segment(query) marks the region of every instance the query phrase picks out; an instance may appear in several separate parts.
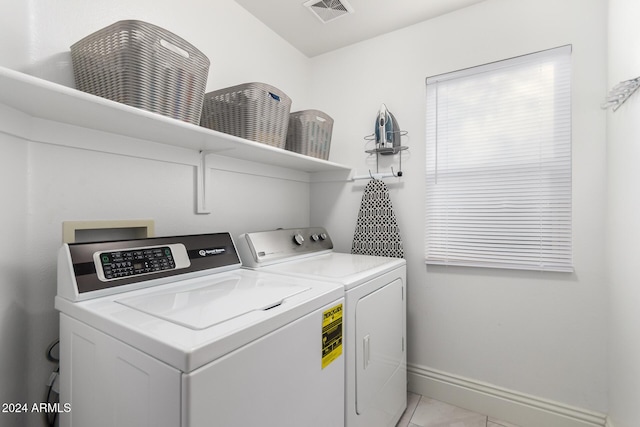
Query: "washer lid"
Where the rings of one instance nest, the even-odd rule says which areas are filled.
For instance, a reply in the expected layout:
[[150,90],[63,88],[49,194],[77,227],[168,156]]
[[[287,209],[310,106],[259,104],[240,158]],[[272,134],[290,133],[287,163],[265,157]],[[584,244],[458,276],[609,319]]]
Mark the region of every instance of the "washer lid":
[[240,277],[233,277],[223,280],[219,280],[203,284],[199,284],[170,291],[160,291],[138,296],[121,298],[114,302],[153,316],[195,330],[201,330],[227,321],[254,311],[263,311],[278,306],[286,299],[309,290],[311,288],[292,284],[281,284],[270,281],[269,286],[265,286],[260,280],[244,280]]

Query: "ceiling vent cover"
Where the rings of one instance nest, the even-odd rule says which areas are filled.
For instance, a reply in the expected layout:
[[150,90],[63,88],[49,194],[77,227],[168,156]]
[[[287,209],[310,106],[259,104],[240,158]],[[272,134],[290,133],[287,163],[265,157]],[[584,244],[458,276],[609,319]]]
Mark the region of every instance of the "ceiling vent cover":
[[344,0],[311,0],[304,3],[304,6],[308,8],[321,22],[326,23],[340,17],[354,12],[353,7]]

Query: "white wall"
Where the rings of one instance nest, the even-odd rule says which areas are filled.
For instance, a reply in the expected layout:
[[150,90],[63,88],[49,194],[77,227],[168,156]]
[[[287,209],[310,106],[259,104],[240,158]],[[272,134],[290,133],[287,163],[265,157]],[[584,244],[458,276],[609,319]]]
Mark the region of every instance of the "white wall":
[[[26,304],[26,272],[22,258],[25,254],[27,225],[25,218],[27,203],[27,147],[18,140],[0,135],[0,198],[2,205],[0,209],[0,234],[3,244],[0,250],[0,341],[3,345],[0,353],[0,402],[22,402],[27,400],[27,388],[23,378],[27,368],[25,361],[27,346],[28,319]],[[0,423],[5,422],[9,425],[20,425],[21,415],[0,414]]]
[[[384,101],[409,133],[403,163],[404,179],[388,182],[404,238],[409,270],[409,363],[606,413],[607,292],[604,267],[605,145],[605,114],[598,108],[606,88],[606,0],[489,0],[470,8],[325,55],[309,61],[230,0],[190,0],[177,4],[172,0],[19,2],[3,1],[0,36],[13,43],[0,45],[0,64],[72,86],[69,45],[98,28],[124,18],[143,19],[165,27],[193,43],[212,60],[208,90],[248,81],[263,81],[279,87],[294,99],[293,109],[320,108],[335,118],[331,160],[353,166],[361,174],[376,166],[365,154],[363,136],[372,132],[375,112]],[[576,272],[570,275],[423,266],[424,206],[424,78],[433,75],[569,43],[573,44],[574,238]],[[340,250],[349,251],[364,182],[312,184],[281,178],[255,176],[246,172],[250,165],[237,172],[214,169],[214,214],[194,215],[194,168],[171,159],[185,154],[167,147],[148,160],[40,144],[9,137],[4,131],[22,117],[16,113],[0,114],[0,196],[12,202],[0,210],[3,232],[17,247],[2,252],[0,299],[0,401],[40,401],[51,365],[44,360],[44,347],[57,336],[57,317],[52,305],[55,292],[55,253],[61,241],[61,220],[155,218],[157,235],[228,230],[235,234],[246,230],[314,224],[327,225]],[[633,261],[627,262],[616,280],[625,285],[614,288],[613,306],[625,314],[614,320],[614,360],[624,367],[613,374],[612,407],[620,420],[639,418],[627,392],[639,385],[629,381],[639,350],[624,356],[633,330],[623,328],[626,321],[639,321],[630,306],[622,306],[625,300],[635,296],[630,289]],[[120,185],[139,180],[153,187],[147,195],[119,195],[116,202],[105,200],[97,190],[109,175]],[[39,416],[9,418],[0,414],[0,425],[40,425]],[[632,0],[617,0],[619,20],[633,21],[624,15]],[[610,227],[630,250],[634,241],[614,224]],[[619,159],[623,162],[632,146],[620,143]],[[621,43],[617,57],[628,55],[627,43]],[[395,159],[383,159],[381,166],[387,170]],[[100,133],[82,133],[88,138],[105,138]],[[38,264],[27,263],[26,254],[38,258]],[[626,205],[611,212],[623,216]]]
[[[209,190],[213,206],[211,215],[195,215],[195,169],[192,162],[180,160],[198,155],[178,148],[154,146],[151,160],[45,144],[16,138],[10,134],[29,134],[27,116],[0,105],[0,195],[3,199],[0,220],[3,242],[11,244],[0,250],[0,379],[0,402],[40,402],[44,400],[45,384],[53,367],[45,358],[45,348],[58,335],[58,319],[52,303],[56,292],[56,255],[61,242],[61,222],[67,220],[90,220],[151,218],[156,221],[156,235],[225,231],[237,234],[248,230],[309,225],[309,184],[278,169],[250,163],[234,162],[232,168],[224,167],[224,160],[218,160],[212,171],[214,186]],[[266,82],[280,88],[294,100],[293,108],[304,108],[308,101],[309,60],[231,0],[202,1],[138,0],[134,2],[122,0],[61,0],[54,2],[3,2],[0,38],[12,42],[0,45],[0,65],[25,72],[62,84],[73,86],[69,46],[81,37],[120,19],[141,19],[164,27],[189,41],[209,57],[211,66],[207,88],[211,90],[250,81]],[[77,128],[60,130],[51,125],[51,139],[68,138],[80,143],[85,140],[144,145],[149,143]],[[16,415],[0,414],[0,425],[42,426],[42,414]],[[106,181],[116,189],[104,191]]]
[[[376,164],[365,154],[363,136],[372,133],[376,112],[383,101],[410,135],[404,142],[411,148],[403,159],[404,178],[388,181],[405,244],[408,272],[408,357],[410,366],[429,368],[591,410],[606,412],[607,291],[604,262],[605,150],[606,116],[599,107],[606,85],[606,29],[607,3],[603,0],[489,0],[480,4],[312,59],[312,98],[317,106],[336,118],[330,159],[354,166],[361,175]],[[425,77],[567,44],[573,44],[573,214],[575,274],[561,274],[505,271],[490,269],[424,267]],[[349,250],[365,180],[351,184],[325,183],[312,185],[312,223],[325,224],[337,241],[338,249]],[[385,170],[389,170],[391,159],[384,159]]]
[[[607,141],[609,172],[608,223],[607,227],[608,237],[607,256],[610,287],[610,387],[610,417],[616,427],[634,427],[640,419],[640,344],[638,337],[640,332],[640,288],[638,282],[638,255],[640,251],[640,223],[637,216],[640,205],[640,194],[638,187],[640,172],[638,165],[640,161],[640,96],[636,93],[615,113],[609,112],[608,143]],[[610,0],[609,23],[609,89],[619,82],[640,76],[640,30],[636,19],[640,14],[640,4],[633,0]]]
[[16,69],[28,62],[29,52],[29,38],[25,36],[25,29],[29,27],[29,2],[26,1],[16,2],[9,0],[0,0],[0,6],[3,11],[0,15],[0,31],[4,40],[0,45],[0,64],[6,67]]

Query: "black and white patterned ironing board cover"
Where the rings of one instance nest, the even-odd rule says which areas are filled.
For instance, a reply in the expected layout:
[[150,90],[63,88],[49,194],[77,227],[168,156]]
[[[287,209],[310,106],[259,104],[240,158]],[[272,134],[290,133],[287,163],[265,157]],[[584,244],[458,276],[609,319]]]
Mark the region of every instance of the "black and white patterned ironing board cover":
[[393,209],[387,186],[382,180],[373,179],[366,186],[362,198],[361,205],[358,215],[351,253],[358,254],[404,258],[403,246],[398,225]]

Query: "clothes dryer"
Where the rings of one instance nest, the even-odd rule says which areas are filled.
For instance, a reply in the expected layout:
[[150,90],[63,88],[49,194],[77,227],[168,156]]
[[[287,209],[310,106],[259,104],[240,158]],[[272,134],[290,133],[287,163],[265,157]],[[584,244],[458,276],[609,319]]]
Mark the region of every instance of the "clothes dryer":
[[406,364],[406,263],[404,259],[340,253],[334,252],[332,240],[324,228],[313,227],[245,233],[237,238],[238,248],[244,266],[255,271],[269,272],[301,278],[325,281],[330,286],[337,283],[344,288],[345,304],[344,318],[346,332],[344,341],[346,378],[345,385],[345,423],[347,427],[394,427],[406,408],[407,379]]
[[72,405],[70,412],[61,414],[61,426],[124,427],[220,427],[256,425],[274,427],[344,427],[344,357],[342,353],[342,328],[343,292],[341,286],[305,279],[243,269],[229,233],[211,234],[154,238],[111,242],[66,244],[60,249],[58,263],[58,293],[54,304],[60,312],[60,402]]

